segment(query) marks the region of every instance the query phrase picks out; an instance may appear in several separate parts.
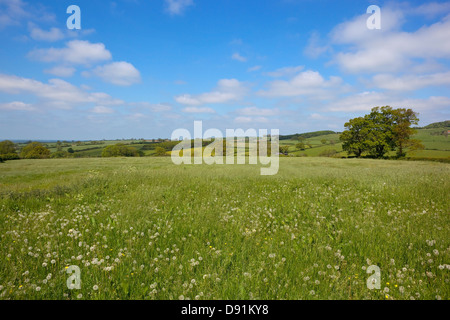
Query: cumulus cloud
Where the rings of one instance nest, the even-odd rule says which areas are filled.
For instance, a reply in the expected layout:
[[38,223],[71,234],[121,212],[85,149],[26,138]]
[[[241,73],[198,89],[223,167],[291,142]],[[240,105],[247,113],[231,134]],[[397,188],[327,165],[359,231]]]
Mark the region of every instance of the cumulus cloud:
[[268,84],[268,90],[259,92],[258,95],[269,97],[292,97],[304,95],[311,95],[323,93],[325,89],[335,88],[342,84],[342,79],[333,75],[328,80],[324,79],[319,72],[309,70],[300,73],[287,81],[283,80],[277,80],[273,81]]
[[186,9],[194,4],[193,0],[165,0],[166,11],[171,15],[180,15],[184,13]]
[[427,87],[434,86],[450,86],[450,71],[444,72],[431,74],[421,75],[406,75],[398,77],[391,74],[381,74],[375,75],[372,79],[372,84],[377,87],[383,89],[389,90],[406,91],[412,91]]
[[242,99],[245,94],[247,90],[243,84],[239,81],[235,79],[223,79],[218,82],[216,89],[210,92],[205,93],[197,95],[186,94],[175,97],[175,100],[179,103],[186,105],[196,106],[197,105],[219,103],[224,103],[232,101],[236,101]]
[[94,103],[98,105],[115,105],[124,103],[121,100],[112,98],[110,95],[100,92],[87,92],[61,79],[50,79],[47,84],[33,79],[19,77],[12,75],[0,74],[0,92],[11,94],[29,94],[38,98],[45,102],[46,106],[62,109],[69,109],[77,105],[88,103]]
[[332,31],[331,35],[334,43],[348,46],[336,55],[334,60],[343,70],[353,73],[388,72],[394,72],[406,70],[412,66],[417,59],[431,59],[448,58],[450,54],[450,15],[443,19],[428,26],[424,26],[417,30],[409,32],[398,30],[405,19],[404,13],[400,10],[395,10],[385,7],[382,12],[382,21],[381,30],[368,30],[365,26],[367,16],[363,15],[339,25]]
[[94,69],[91,73],[83,73],[86,75],[92,74],[100,78],[104,81],[117,85],[122,86],[129,86],[133,84],[139,83],[141,80],[140,72],[131,64],[127,62],[122,61],[120,62],[114,62],[103,66],[99,66]]
[[30,35],[32,39],[40,41],[47,41],[52,42],[60,40],[65,38],[65,36],[63,32],[58,28],[51,28],[49,31],[43,30],[35,26],[31,26],[30,29]]
[[55,66],[57,67],[52,67],[54,68],[44,70],[45,73],[54,75],[60,77],[70,77],[75,73],[76,69],[72,67],[60,66]]
[[91,108],[91,112],[98,114],[111,114],[115,112],[112,108],[107,107],[103,106],[95,106],[92,110]]
[[377,106],[384,106],[388,105],[394,108],[411,108],[417,112],[436,112],[440,110],[445,111],[450,104],[450,97],[434,96],[426,98],[407,98],[384,92],[366,91],[338,99],[334,102],[326,105],[325,110],[335,112],[366,112]]
[[65,63],[79,65],[88,65],[104,61],[110,60],[112,57],[111,53],[106,49],[104,43],[92,43],[88,41],[80,40],[74,40],[67,42],[65,48],[60,48],[38,49],[30,52],[28,57],[45,62],[50,62]]

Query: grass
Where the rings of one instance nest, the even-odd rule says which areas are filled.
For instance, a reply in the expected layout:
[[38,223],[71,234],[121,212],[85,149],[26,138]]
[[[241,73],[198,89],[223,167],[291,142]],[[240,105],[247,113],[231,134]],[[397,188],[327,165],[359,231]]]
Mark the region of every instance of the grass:
[[[278,176],[260,176],[258,166],[241,165],[193,166],[174,166],[168,158],[10,160],[0,166],[0,256],[0,299],[419,299],[450,299],[449,165],[444,163],[320,158],[281,158]],[[381,270],[381,290],[369,290],[366,286],[368,265],[378,265]],[[68,290],[66,268],[75,264],[81,268],[81,290]]]

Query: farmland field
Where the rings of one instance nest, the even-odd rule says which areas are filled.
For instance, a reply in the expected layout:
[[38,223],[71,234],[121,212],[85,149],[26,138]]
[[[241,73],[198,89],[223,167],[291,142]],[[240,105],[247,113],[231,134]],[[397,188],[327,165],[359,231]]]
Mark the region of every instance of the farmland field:
[[[276,176],[261,176],[258,165],[174,166],[169,158],[99,158],[8,161],[0,165],[0,299],[347,299],[450,299],[450,165],[445,163],[321,158],[280,158],[280,170]],[[381,272],[381,288],[370,290],[366,287],[367,267],[377,265]],[[81,270],[81,289],[68,290],[66,269],[74,264]]]

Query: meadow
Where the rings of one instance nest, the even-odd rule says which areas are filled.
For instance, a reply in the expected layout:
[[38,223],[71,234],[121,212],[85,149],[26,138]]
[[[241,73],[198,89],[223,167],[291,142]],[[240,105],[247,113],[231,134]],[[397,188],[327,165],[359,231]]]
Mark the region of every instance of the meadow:
[[[170,158],[147,157],[143,158],[102,158],[27,160],[9,161],[0,165],[0,299],[320,299],[450,299],[450,218],[449,213],[450,165],[446,163],[326,158],[280,158],[280,172],[274,176],[261,176],[257,165],[208,166],[204,165],[173,165]],[[367,269],[372,264],[381,269],[381,288],[370,290],[366,287]],[[69,276],[66,271],[73,264],[81,269],[81,289],[69,290],[66,283]]]
[[[300,141],[295,136],[286,136],[290,139],[280,139],[280,146],[288,146],[289,156],[302,157],[332,157],[344,158],[350,156],[347,152],[343,151],[339,133],[329,133],[326,131],[319,131],[314,133],[305,133],[306,137],[302,140],[305,144],[305,150],[300,150],[296,146]],[[155,148],[161,146],[165,148],[169,156],[172,147],[170,143],[162,139],[152,141],[141,139],[135,140],[112,140],[90,141],[70,141],[63,142],[61,150],[66,151],[70,148],[75,152],[70,156],[75,158],[94,157],[101,157],[103,149],[108,146],[120,143],[140,151],[145,156],[156,156]],[[421,160],[440,161],[450,163],[450,141],[447,135],[440,134],[444,131],[448,131],[448,127],[431,127],[419,128],[413,138],[418,139],[423,143],[425,149],[407,153],[407,158],[411,160]],[[44,142],[45,146],[54,154],[57,150],[56,142]],[[17,144],[19,150],[25,146],[25,141]],[[390,151],[386,155],[391,157],[395,156],[395,151]]]

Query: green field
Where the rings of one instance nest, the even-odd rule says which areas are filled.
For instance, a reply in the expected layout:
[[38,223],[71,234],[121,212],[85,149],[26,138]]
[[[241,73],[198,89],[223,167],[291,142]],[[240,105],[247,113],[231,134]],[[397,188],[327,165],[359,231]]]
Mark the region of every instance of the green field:
[[[450,165],[445,163],[354,159],[313,158],[280,158],[280,172],[274,176],[261,176],[258,165],[175,166],[168,157],[27,160],[11,161],[0,164],[0,299],[450,299],[450,206],[448,193],[450,189]],[[81,270],[81,290],[68,290],[66,268],[76,264]],[[381,289],[368,290],[366,269],[372,264],[381,268]]]
[[[102,152],[105,147],[119,143],[132,147],[143,152],[143,156],[155,156],[155,147],[164,146],[169,156],[171,148],[164,144],[163,138],[160,142],[152,142],[134,139],[136,140],[112,140],[73,142],[66,141],[62,143],[62,151],[67,151],[70,147],[75,151],[69,157],[82,158],[93,158],[102,156]],[[300,150],[295,147],[300,141],[294,137],[290,139],[280,139],[280,146],[289,146],[289,156],[304,157],[322,157],[328,151],[335,151],[334,157],[340,158],[349,156],[346,152],[342,150],[342,143],[339,138],[340,133],[328,133],[321,131],[326,133],[306,138],[303,141],[306,145],[304,150]],[[442,160],[450,163],[450,138],[446,135],[440,134],[448,129],[448,127],[436,128],[419,128],[417,134],[412,137],[421,141],[425,149],[407,153],[407,158],[411,159],[426,160]],[[56,142],[49,142],[44,144],[54,154],[57,150]],[[18,147],[19,152],[26,144],[19,142]],[[395,152],[391,151],[386,156],[395,156]],[[307,136],[312,133],[306,133]]]

